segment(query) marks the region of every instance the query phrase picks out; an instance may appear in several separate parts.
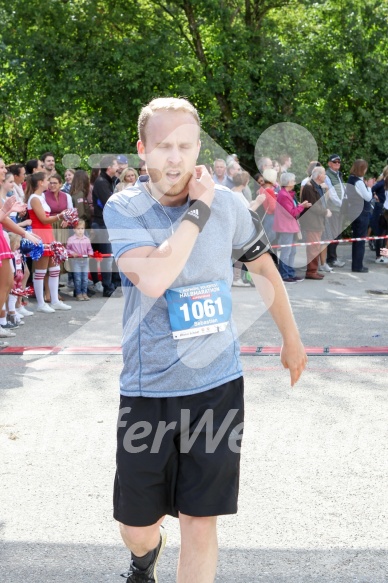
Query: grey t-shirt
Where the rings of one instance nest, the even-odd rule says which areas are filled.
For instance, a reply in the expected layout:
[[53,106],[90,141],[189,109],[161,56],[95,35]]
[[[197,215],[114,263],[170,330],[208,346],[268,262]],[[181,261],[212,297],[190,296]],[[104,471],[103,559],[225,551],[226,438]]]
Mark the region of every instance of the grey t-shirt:
[[[120,393],[127,396],[162,397],[181,396],[203,392],[237,378],[242,374],[237,333],[232,318],[225,331],[207,335],[175,340],[172,334],[165,295],[156,299],[142,293],[121,273],[125,304],[123,318],[123,368],[120,379]],[[255,230],[249,210],[226,187],[216,186],[210,218],[199,235],[186,265],[171,286],[172,288],[222,280],[226,282],[230,290],[233,278],[231,255],[233,248],[238,248],[247,243],[254,235]],[[129,250],[144,246],[158,246],[176,230],[189,206],[188,202],[179,207],[164,207],[151,197],[139,180],[135,186],[115,194],[109,199],[104,209],[104,219],[116,259]]]

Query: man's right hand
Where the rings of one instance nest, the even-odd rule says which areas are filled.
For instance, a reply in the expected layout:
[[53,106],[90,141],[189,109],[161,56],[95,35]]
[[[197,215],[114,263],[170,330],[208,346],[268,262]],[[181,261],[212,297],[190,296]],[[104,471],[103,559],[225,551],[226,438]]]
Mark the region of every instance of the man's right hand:
[[207,169],[204,165],[200,165],[195,167],[195,173],[190,180],[188,185],[189,187],[189,195],[191,200],[199,200],[199,199],[210,207],[213,201],[214,195],[215,184]]

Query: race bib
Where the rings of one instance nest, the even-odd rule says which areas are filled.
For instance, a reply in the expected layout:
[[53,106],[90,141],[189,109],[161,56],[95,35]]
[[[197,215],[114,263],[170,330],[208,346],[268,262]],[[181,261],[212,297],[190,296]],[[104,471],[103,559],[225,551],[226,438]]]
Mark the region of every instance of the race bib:
[[180,339],[216,333],[224,331],[227,327],[231,318],[232,306],[232,300],[229,287],[225,281],[219,281],[211,282],[171,289],[165,291],[165,296],[167,301],[170,323],[174,339]]

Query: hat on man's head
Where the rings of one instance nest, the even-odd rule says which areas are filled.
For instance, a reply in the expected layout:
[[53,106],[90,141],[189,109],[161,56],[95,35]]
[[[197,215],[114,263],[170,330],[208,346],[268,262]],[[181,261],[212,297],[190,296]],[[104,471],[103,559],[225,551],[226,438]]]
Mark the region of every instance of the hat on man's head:
[[341,161],[341,159],[339,155],[337,154],[332,154],[328,159],[329,162],[333,162],[339,160],[337,161]]
[[277,180],[277,173],[275,169],[265,169],[262,175],[266,183],[267,182],[272,184],[276,184]]
[[118,154],[116,159],[119,164],[128,164],[128,158],[124,155],[122,154]]

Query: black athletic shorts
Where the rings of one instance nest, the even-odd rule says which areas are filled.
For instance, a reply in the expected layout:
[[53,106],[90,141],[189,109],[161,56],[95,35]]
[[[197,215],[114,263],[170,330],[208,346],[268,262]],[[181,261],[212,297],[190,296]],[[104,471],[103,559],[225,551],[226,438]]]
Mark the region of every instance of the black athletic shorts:
[[114,518],[127,526],[148,526],[154,524],[164,515],[178,516],[179,512],[191,516],[213,516],[236,513],[239,483],[240,452],[243,429],[244,408],[243,403],[243,377],[198,394],[179,397],[161,398],[129,397],[121,396],[117,436],[117,466],[114,488]]

